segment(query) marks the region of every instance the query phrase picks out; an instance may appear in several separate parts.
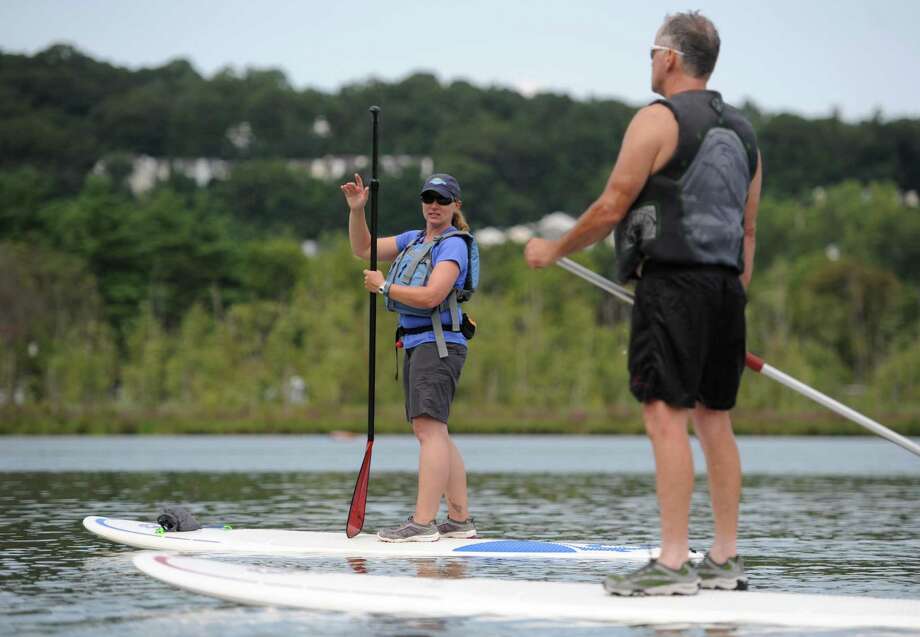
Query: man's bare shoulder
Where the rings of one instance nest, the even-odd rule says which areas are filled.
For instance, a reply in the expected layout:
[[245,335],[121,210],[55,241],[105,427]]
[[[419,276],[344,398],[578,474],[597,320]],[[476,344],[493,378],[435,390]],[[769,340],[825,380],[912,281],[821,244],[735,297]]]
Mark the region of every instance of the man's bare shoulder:
[[678,125],[673,113],[666,105],[655,103],[640,109],[635,115],[628,128],[626,136],[629,140],[639,144],[660,147],[666,146],[678,137]]
[[654,103],[640,109],[633,118],[632,124],[642,126],[647,126],[655,128],[672,126],[677,128],[677,121],[672,110],[663,104],[659,103]]

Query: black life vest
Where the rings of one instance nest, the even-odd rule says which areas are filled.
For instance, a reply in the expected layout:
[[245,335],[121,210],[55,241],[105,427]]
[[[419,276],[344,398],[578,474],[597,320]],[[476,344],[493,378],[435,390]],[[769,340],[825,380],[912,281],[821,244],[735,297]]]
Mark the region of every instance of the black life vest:
[[678,143],[673,157],[656,173],[651,175],[626,216],[617,226],[614,233],[617,256],[617,278],[621,283],[636,277],[644,260],[663,263],[689,265],[719,265],[743,272],[743,235],[744,213],[749,187],[757,168],[758,154],[756,137],[750,123],[737,109],[724,103],[719,92],[703,90],[677,93],[668,100],[656,100],[672,111],[678,124]]

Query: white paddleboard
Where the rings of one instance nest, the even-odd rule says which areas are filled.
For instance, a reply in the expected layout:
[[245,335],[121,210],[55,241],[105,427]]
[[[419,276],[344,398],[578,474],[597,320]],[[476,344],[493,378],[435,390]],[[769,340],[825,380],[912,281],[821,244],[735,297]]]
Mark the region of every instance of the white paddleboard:
[[843,628],[865,627],[920,628],[920,601],[914,600],[759,592],[703,591],[694,596],[623,598],[608,596],[600,584],[566,583],[488,579],[437,579],[346,574],[314,574],[307,571],[269,569],[165,553],[141,553],[132,558],[136,566],[146,574],[182,589],[240,603],[355,613],[378,613],[406,616],[490,616],[525,619],[580,620],[641,624],[765,624],[804,627]]
[[[434,542],[387,543],[370,534],[361,534],[349,540],[344,533],[259,529],[234,529],[226,527],[207,527],[196,531],[163,533],[157,523],[89,516],[83,520],[84,527],[92,533],[117,543],[139,548],[194,553],[243,553],[253,555],[310,554],[340,555],[352,557],[465,557],[630,560],[644,561],[657,556],[659,550],[652,546],[581,542],[537,541],[502,539],[460,539],[444,538]],[[702,554],[691,552],[690,557],[701,558]]]

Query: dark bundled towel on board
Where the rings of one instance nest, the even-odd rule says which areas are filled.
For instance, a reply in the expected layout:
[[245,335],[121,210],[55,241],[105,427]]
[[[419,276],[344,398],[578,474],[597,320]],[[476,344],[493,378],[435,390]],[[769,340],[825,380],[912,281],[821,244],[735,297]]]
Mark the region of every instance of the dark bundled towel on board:
[[166,507],[157,518],[158,524],[167,532],[180,532],[197,530],[203,527],[186,508],[179,506],[173,507]]

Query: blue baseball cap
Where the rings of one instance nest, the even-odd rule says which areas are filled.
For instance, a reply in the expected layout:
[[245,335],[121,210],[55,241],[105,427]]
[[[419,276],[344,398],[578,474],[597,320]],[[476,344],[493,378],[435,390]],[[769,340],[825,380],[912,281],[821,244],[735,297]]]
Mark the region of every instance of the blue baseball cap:
[[448,174],[444,173],[434,173],[425,182],[419,194],[429,191],[433,191],[443,196],[448,197],[456,201],[461,199],[461,192],[459,184],[455,178]]

